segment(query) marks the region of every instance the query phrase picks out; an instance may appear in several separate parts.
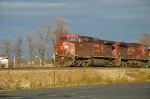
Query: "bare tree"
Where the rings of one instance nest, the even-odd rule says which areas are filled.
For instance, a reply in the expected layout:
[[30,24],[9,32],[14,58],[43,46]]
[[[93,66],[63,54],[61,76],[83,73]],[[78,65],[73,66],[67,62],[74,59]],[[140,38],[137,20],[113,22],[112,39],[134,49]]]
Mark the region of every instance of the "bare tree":
[[148,46],[150,46],[150,34],[143,33],[140,37],[139,39],[139,43],[144,44]]
[[15,53],[15,57],[19,67],[21,66],[22,57],[23,55],[22,56],[23,52],[22,43],[22,38],[18,38],[16,42]]
[[40,60],[42,61],[42,65],[41,63],[42,66],[45,65],[45,56],[47,55],[45,55],[47,48],[48,46],[49,48],[49,44],[50,32],[50,28],[47,29],[47,30],[43,28],[38,28],[37,33],[39,34],[37,35],[39,40],[37,41],[36,45]]
[[31,34],[27,35],[26,39],[28,43],[28,51],[30,59],[30,63],[32,67],[33,57],[33,49],[34,51],[33,41],[31,35],[29,35]]
[[67,21],[62,17],[58,17],[53,20],[54,26],[55,27],[53,31],[52,33],[51,31],[52,35],[51,33],[51,38],[53,45],[54,47],[54,45],[58,40],[58,36],[64,33],[68,33],[68,29],[66,25],[67,23]]
[[1,43],[4,49],[3,50],[3,55],[4,55],[8,58],[8,62],[7,67],[9,65],[10,61],[11,47],[11,43],[10,39],[4,39]]
[[4,56],[5,54],[8,58],[9,61],[10,57],[10,51],[11,43],[10,39],[5,39],[2,41],[2,45],[4,46]]
[[58,36],[64,33],[68,33],[68,28],[66,26],[66,20],[64,18],[60,17],[59,17],[57,18],[56,18],[50,22],[45,23],[43,27],[37,29],[36,33],[39,34],[36,36],[38,36],[37,40],[39,40],[35,43],[37,43],[36,46],[37,51],[39,55],[40,60],[42,61],[42,65],[46,64],[45,63],[45,60],[47,52],[50,50],[50,44],[51,42],[54,48],[55,43],[56,44]]

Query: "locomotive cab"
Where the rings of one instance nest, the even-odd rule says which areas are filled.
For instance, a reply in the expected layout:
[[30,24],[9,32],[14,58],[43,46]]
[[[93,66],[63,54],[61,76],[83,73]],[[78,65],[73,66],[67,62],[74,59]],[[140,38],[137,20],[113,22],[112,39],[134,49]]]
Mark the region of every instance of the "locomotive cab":
[[68,64],[68,66],[72,64],[71,62],[67,63],[69,59],[70,60],[71,60],[70,58],[74,57],[75,53],[75,44],[79,42],[79,36],[74,34],[63,34],[58,37],[58,41],[55,45],[54,50],[55,61],[60,64],[62,65],[63,64],[67,66]]
[[71,45],[69,44],[75,44],[73,43],[78,42],[78,37],[79,39],[78,35],[72,34],[63,34],[58,37],[58,41],[55,45],[55,55],[60,55],[61,56],[65,55],[66,51],[66,49],[69,49],[67,48]]
[[64,34],[58,37],[58,42],[56,43],[67,41],[78,41],[78,36],[74,34]]

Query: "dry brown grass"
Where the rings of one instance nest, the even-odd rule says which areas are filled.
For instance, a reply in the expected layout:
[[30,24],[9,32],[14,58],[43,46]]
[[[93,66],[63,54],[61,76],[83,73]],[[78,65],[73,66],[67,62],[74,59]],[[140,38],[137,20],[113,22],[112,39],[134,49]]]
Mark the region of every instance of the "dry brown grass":
[[105,84],[110,83],[108,84],[115,83],[136,82],[145,81],[150,81],[150,69],[146,69],[120,68],[112,68],[108,69],[103,68],[105,69],[86,69],[82,70],[78,69],[72,70],[45,70],[27,71],[0,71],[0,88],[1,90],[8,89],[13,89],[32,88],[37,88],[54,87],[73,86],[95,84]]

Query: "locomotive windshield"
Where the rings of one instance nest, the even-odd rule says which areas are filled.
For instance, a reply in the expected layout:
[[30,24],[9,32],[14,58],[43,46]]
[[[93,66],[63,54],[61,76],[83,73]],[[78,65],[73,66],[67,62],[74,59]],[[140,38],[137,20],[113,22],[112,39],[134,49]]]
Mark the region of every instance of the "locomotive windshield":
[[77,39],[78,38],[74,37],[65,38],[67,37],[63,37],[59,38],[60,43],[62,41],[77,41]]
[[74,37],[70,37],[66,40],[71,41],[77,41],[77,38]]
[[63,37],[59,38],[59,41],[66,41],[68,39],[66,37]]

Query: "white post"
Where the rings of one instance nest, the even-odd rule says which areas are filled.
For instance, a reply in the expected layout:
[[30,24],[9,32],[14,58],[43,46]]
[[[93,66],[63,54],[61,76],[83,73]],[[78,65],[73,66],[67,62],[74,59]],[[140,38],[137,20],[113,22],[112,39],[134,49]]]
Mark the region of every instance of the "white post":
[[40,65],[41,67],[41,58],[38,56],[34,56],[39,59]]
[[55,54],[53,54],[53,59],[55,62]]
[[40,63],[40,67],[41,65],[41,58],[39,56]]
[[14,57],[14,67],[15,69],[16,62]]
[[8,68],[8,59],[4,59],[5,68]]

